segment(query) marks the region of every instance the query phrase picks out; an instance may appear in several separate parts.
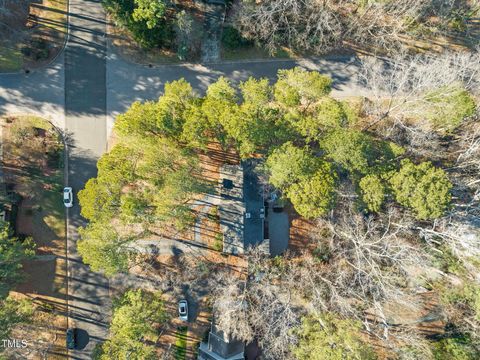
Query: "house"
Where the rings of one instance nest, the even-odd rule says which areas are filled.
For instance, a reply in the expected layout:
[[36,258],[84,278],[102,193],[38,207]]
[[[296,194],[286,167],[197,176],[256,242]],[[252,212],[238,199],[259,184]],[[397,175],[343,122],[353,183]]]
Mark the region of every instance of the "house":
[[198,360],[245,360],[245,346],[244,342],[232,338],[216,327],[215,323],[215,319],[213,319],[207,342],[201,342],[198,353]]
[[220,226],[223,234],[223,252],[236,255],[244,254],[250,247],[258,246],[269,255],[269,245],[268,234],[265,230],[265,208],[261,188],[254,170],[255,166],[249,162],[244,162],[239,165],[234,165],[226,164],[221,167],[220,185],[221,193],[221,201],[219,207]]
[[223,236],[223,252],[232,254],[239,255],[244,253],[244,227],[245,205],[243,197],[243,169],[241,165],[231,165],[227,164],[222,166],[221,171],[221,182],[220,186],[221,192],[221,202],[219,208],[220,225]]

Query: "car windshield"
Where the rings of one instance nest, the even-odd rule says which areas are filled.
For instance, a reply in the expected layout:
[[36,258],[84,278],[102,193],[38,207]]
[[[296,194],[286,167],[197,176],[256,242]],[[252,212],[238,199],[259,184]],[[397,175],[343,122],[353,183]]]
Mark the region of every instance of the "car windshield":
[[71,201],[67,198],[65,198],[64,201],[64,203],[68,203]]

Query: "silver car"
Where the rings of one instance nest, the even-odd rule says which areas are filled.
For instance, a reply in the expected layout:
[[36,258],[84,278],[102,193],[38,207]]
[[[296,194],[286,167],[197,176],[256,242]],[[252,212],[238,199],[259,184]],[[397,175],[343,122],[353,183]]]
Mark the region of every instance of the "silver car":
[[184,321],[188,321],[188,304],[187,300],[180,300],[178,304],[178,306],[179,318]]
[[65,187],[63,191],[63,202],[65,206],[65,207],[69,208],[73,206],[73,189],[70,187]]

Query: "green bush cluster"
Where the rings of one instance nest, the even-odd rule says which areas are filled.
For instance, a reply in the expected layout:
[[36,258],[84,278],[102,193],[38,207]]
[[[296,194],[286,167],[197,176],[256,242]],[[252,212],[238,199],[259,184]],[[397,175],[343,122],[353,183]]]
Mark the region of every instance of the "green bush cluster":
[[108,13],[111,14],[116,22],[130,31],[135,41],[141,46],[145,48],[162,48],[160,47],[171,48],[174,44],[175,35],[174,32],[174,21],[169,13],[168,2],[164,0],[103,0],[103,5]]
[[253,44],[252,42],[244,38],[237,29],[231,26],[224,26],[222,34],[221,41],[224,48],[229,50],[233,50],[245,47],[252,46]]

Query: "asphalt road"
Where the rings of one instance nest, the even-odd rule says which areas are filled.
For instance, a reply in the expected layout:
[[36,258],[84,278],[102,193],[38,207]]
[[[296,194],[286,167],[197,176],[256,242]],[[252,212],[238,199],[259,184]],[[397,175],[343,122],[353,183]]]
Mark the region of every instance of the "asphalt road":
[[[70,0],[70,35],[64,54],[65,102],[65,125],[68,147],[68,185],[72,187],[75,193],[82,189],[88,180],[96,175],[96,161],[106,149],[106,41],[105,37],[106,27],[105,14],[99,0]],[[109,284],[105,277],[92,271],[88,266],[83,264],[75,249],[78,238],[78,228],[85,225],[85,221],[80,215],[79,205],[69,209],[67,230],[68,266],[69,273],[68,282],[69,327],[77,328],[77,349],[69,352],[70,357],[74,359],[90,359],[92,350],[96,344],[104,340],[108,334],[108,327],[110,315]]]
[[39,71],[34,71],[29,74],[24,73],[8,74],[0,74],[0,114],[15,114],[32,113],[43,117],[49,120],[62,130],[64,129],[64,103],[65,99],[64,88],[65,81],[64,76],[64,52],[57,57],[55,63]]

